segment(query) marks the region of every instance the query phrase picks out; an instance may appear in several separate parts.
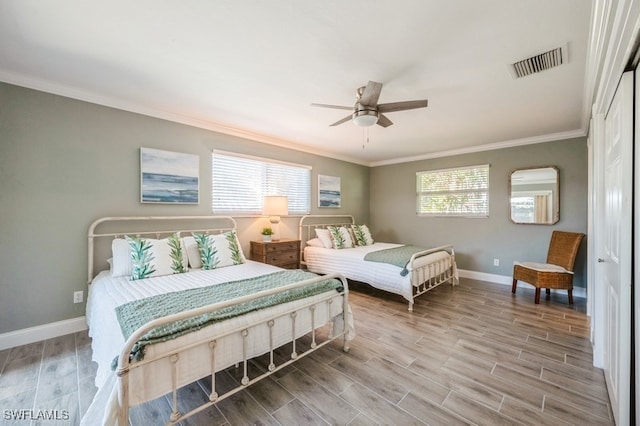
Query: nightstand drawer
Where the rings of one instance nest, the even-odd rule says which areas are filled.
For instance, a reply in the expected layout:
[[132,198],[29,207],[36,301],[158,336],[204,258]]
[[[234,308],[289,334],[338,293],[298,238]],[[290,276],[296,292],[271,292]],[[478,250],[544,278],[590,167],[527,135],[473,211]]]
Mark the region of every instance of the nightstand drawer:
[[272,242],[265,245],[265,250],[267,254],[270,254],[276,252],[293,251],[297,251],[299,248],[299,241],[286,241],[284,242]]
[[290,250],[288,251],[279,251],[271,252],[267,253],[266,258],[266,263],[273,265],[279,266],[283,264],[293,263],[297,263],[299,254],[296,250]]

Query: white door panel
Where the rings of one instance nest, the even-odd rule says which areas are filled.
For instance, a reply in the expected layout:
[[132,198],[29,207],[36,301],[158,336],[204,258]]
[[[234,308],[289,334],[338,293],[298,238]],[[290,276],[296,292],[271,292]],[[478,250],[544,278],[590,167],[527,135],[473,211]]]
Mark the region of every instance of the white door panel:
[[630,420],[631,328],[631,235],[632,229],[631,220],[633,133],[633,103],[634,99],[633,72],[628,72],[623,75],[605,120],[604,201],[605,201],[603,247],[604,258],[603,267],[603,283],[606,289],[606,332],[604,358],[604,371],[613,413],[617,424],[628,424]]

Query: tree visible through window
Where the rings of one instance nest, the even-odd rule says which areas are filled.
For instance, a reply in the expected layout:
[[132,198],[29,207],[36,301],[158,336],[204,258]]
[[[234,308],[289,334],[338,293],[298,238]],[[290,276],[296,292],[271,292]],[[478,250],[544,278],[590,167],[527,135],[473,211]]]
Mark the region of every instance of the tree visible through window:
[[417,214],[424,216],[473,217],[488,217],[489,209],[489,165],[474,166],[418,172],[416,176],[417,180]]
[[308,214],[310,210],[311,167],[250,156],[220,151],[215,150],[212,155],[212,209],[214,214],[244,214],[248,215],[261,214],[262,209],[263,197],[267,195],[284,195],[288,197],[288,206],[289,214]]

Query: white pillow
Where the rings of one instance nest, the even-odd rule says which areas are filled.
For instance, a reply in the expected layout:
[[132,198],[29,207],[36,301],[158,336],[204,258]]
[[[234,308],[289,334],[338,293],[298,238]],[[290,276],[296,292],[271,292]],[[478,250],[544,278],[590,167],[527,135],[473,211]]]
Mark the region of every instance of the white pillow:
[[246,259],[243,253],[235,229],[218,235],[210,235],[194,233],[193,236],[198,246],[200,255],[200,259],[203,269],[208,270],[228,266],[236,265],[244,263]]
[[370,245],[374,243],[374,241],[368,228],[367,225],[351,225],[351,229],[353,233],[356,245],[361,246],[365,246]]
[[333,248],[338,249],[353,248],[354,246],[350,231],[349,229],[343,226],[339,227],[335,226],[330,226],[326,229],[328,229],[330,233]]
[[202,268],[202,263],[200,257],[200,253],[198,245],[194,237],[192,236],[187,236],[182,239],[184,244],[189,266],[189,267],[193,269],[197,269]]
[[307,241],[306,244],[310,246],[315,247],[325,248],[325,247],[322,241],[318,238],[314,238]]
[[187,265],[184,246],[178,234],[175,234],[170,237],[163,239],[147,239],[126,236],[126,240],[129,242],[132,269],[131,270],[131,280],[136,280],[158,276],[187,272]]
[[328,229],[318,228],[316,228],[315,231],[317,237],[322,243],[325,248],[333,248],[333,244],[330,233]]
[[131,264],[131,249],[128,241],[123,238],[116,238],[112,240],[112,253],[111,272],[111,276],[115,277],[124,276],[131,276],[132,265]]

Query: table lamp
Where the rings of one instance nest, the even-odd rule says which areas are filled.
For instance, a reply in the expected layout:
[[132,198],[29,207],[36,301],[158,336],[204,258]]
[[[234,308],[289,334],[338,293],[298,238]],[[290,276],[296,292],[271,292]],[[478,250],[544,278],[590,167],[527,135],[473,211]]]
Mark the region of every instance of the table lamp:
[[272,240],[280,240],[280,235],[279,228],[280,216],[284,216],[288,215],[288,200],[287,196],[264,196],[263,203],[262,214],[269,217],[269,219],[273,232]]

